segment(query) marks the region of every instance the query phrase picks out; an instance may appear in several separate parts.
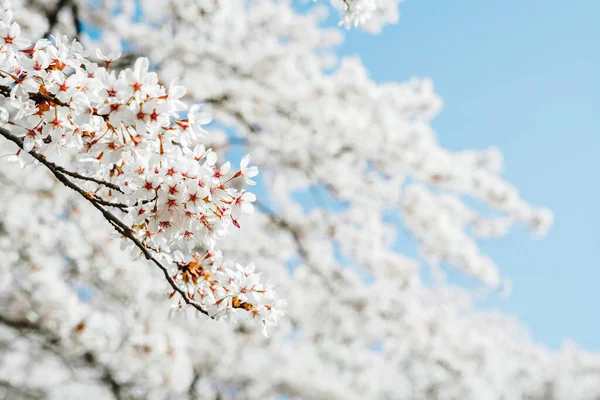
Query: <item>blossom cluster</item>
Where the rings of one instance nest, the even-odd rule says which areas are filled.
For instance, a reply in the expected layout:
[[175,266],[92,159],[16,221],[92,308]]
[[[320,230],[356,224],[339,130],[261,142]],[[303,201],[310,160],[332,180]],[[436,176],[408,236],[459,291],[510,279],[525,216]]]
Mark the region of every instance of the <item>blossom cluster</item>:
[[[275,297],[273,288],[270,282],[263,284],[260,278],[260,273],[256,273],[254,263],[244,266],[230,262],[223,263],[220,252],[206,252],[202,254],[195,253],[190,257],[185,258],[182,254],[177,254],[181,260],[177,262],[177,272],[174,277],[181,285],[187,289],[191,298],[198,298],[202,304],[210,304],[209,314],[216,318],[223,316],[230,320],[235,320],[238,313],[248,312],[253,318],[262,321],[264,336],[268,335],[267,330],[268,326],[276,325],[276,319],[284,314],[285,301]],[[174,307],[175,311],[185,305],[181,301]]]
[[[174,264],[174,257],[179,259],[199,247],[214,255],[217,240],[226,235],[231,225],[239,228],[241,215],[252,213],[255,195],[239,188],[242,180],[251,185],[259,169],[249,165],[249,156],[243,157],[238,171],[231,171],[230,162],[218,166],[216,153],[199,143],[206,133],[202,127],[211,118],[196,105],[189,107],[181,100],[187,91],[174,83],[167,89],[160,84],[156,73],[150,71],[148,58],[139,58],[133,68],[116,73],[110,66],[119,54],[96,53],[101,65],[89,60],[81,44],[58,35],[52,41],[43,38],[32,43],[22,37],[20,27],[13,19],[10,7],[4,2],[0,25],[0,93],[9,99],[9,111],[3,110],[9,131],[23,140],[23,149],[49,158],[67,151],[74,158],[73,166],[84,172],[68,174],[95,186],[84,193],[87,199],[115,211],[129,228],[127,232],[117,226],[127,246],[139,252],[130,239],[134,238],[159,259],[168,263],[176,276],[184,264]],[[263,326],[275,325],[282,312],[274,306],[275,294],[271,285],[261,286],[253,267],[239,270],[218,266],[201,280],[189,278],[200,271],[187,262],[188,269],[181,277],[186,285],[189,299],[215,318],[234,316],[234,311],[244,310],[249,317],[262,322]],[[16,155],[24,160],[28,154],[19,150]],[[188,286],[203,283],[195,290]]]
[[341,11],[341,19],[339,25],[349,29],[352,27],[358,27],[373,32],[377,32],[381,30],[382,26],[388,23],[395,23],[398,19],[398,5],[402,0],[331,0],[332,4]]
[[343,25],[347,28],[353,26],[357,27],[365,23],[369,19],[371,15],[377,8],[376,4],[374,0],[353,0],[349,1],[347,0],[343,2],[345,7],[343,18],[340,22],[340,25]]

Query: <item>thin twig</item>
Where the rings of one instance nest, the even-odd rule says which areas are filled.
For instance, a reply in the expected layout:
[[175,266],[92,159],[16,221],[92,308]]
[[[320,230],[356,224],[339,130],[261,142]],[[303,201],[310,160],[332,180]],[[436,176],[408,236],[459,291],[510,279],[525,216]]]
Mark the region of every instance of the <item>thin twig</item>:
[[62,173],[69,176],[82,180],[88,181],[104,186],[121,193],[125,193],[120,189],[120,187],[112,183],[102,180],[82,175],[78,173],[70,171],[60,166],[56,165],[57,170]]

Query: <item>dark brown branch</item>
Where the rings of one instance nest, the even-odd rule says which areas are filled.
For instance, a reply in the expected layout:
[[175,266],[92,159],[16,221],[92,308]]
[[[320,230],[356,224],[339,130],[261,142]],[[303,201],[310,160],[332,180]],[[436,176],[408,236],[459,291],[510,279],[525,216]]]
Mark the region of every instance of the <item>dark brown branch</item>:
[[121,203],[116,203],[108,201],[105,200],[89,192],[86,193],[91,194],[89,195],[93,196],[94,201],[103,206],[111,207],[119,209],[122,211],[126,212],[129,207],[131,207],[125,204]]
[[39,330],[40,326],[25,319],[19,320],[14,320],[6,318],[5,316],[0,314],[0,323],[1,323],[12,328],[20,331],[27,330]]
[[104,368],[103,373],[101,377],[102,382],[108,385],[114,397],[119,400],[123,398],[122,391],[122,387],[116,380],[111,372],[109,368]]
[[[5,97],[9,97],[11,92],[11,88],[5,85],[0,85],[0,94],[1,94]],[[6,76],[4,74],[0,74],[3,78],[4,77]]]
[[[61,183],[78,193],[92,204],[95,208],[101,212],[105,219],[111,223],[119,233],[134,243],[146,258],[154,263],[163,273],[173,290],[180,294],[184,301],[203,314],[210,316],[208,312],[197,302],[189,298],[184,290],[179,287],[169,273],[168,268],[155,258],[148,249],[135,235],[132,229],[126,225],[118,218],[104,207],[93,194],[83,189],[68,179],[66,175],[57,169],[57,165],[45,159],[46,157],[32,150],[28,152],[32,157],[48,168]],[[23,150],[23,140],[4,128],[0,128],[0,134]]]
[[[58,165],[53,165],[59,172],[77,179],[88,181],[98,184],[119,192],[123,193],[120,187],[110,182],[82,175],[78,173],[70,171]],[[59,106],[70,107],[70,105],[58,99],[54,96],[44,94],[37,92],[29,92],[29,98],[37,103],[37,104],[45,102],[52,103]],[[11,87],[4,85],[0,85],[0,94],[6,97],[9,97],[11,92]],[[119,205],[104,204],[107,205],[120,207]]]
[[[65,107],[70,108],[69,104],[57,98],[53,95],[50,95],[38,92],[29,92],[29,98],[37,104],[46,103],[52,103],[52,104]],[[4,85],[0,85],[0,94],[5,97],[9,97],[11,93],[11,87]],[[105,120],[109,119],[107,114],[98,114],[96,110],[93,110],[92,114],[104,118]],[[0,76],[5,76],[4,74],[0,74]]]
[[198,381],[200,380],[201,376],[199,372],[195,367],[194,369],[193,378],[189,386],[188,391],[188,396],[190,400],[196,399],[198,397],[195,393],[195,387]]
[[[70,108],[69,104],[62,101],[53,96],[37,92],[29,92],[29,98],[34,101],[38,104],[45,102],[50,103],[61,106]],[[5,91],[4,87],[2,90]]]
[[88,181],[107,187],[118,192],[123,193],[119,186],[109,182],[102,180],[90,177],[85,176],[75,172],[70,171],[62,167],[57,165],[56,167],[59,172],[77,179]]

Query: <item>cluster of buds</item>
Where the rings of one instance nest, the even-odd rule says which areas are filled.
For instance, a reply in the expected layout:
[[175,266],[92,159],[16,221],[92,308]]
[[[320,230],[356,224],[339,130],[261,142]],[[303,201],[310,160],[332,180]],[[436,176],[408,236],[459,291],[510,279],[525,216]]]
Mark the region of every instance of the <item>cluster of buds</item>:
[[[0,6],[0,92],[6,99],[5,121],[12,134],[20,138],[25,151],[49,157],[57,153],[68,152],[73,155],[77,168],[86,172],[78,178],[95,182],[95,191],[86,193],[89,200],[114,208],[137,240],[158,258],[172,265],[186,253],[195,261],[189,261],[187,269],[178,264],[177,278],[212,316],[234,316],[241,310],[263,322],[263,326],[274,325],[281,311],[268,312],[276,298],[271,286],[262,287],[247,267],[241,279],[225,266],[193,267],[201,259],[192,255],[197,246],[214,253],[217,240],[225,236],[230,226],[240,227],[240,217],[253,211],[254,194],[232,186],[233,180],[242,180],[251,185],[259,169],[249,166],[249,156],[244,157],[238,170],[232,172],[230,162],[218,166],[216,153],[198,143],[206,133],[202,126],[210,121],[210,116],[197,106],[188,107],[182,100],[186,90],[172,83],[168,89],[160,84],[157,74],[149,70],[149,59],[139,58],[133,68],[116,73],[110,66],[118,56],[97,54],[100,64],[90,61],[81,45],[64,37],[38,40],[33,44],[21,37],[19,25],[13,21],[10,8],[3,2]],[[231,281],[223,276],[235,277]]]

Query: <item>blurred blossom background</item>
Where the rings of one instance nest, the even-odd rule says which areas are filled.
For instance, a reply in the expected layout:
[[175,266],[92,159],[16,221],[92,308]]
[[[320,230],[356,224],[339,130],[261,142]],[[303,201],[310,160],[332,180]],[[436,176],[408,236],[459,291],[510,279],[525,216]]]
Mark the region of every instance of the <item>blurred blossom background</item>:
[[[135,257],[140,251],[124,245],[99,213],[40,167],[19,168],[22,156],[13,144],[0,139],[0,399],[181,399],[600,400],[600,305],[599,159],[600,57],[600,2],[591,0],[514,2],[453,0],[12,0],[12,15],[4,1],[0,35],[8,49],[17,33],[33,41],[46,36],[70,49],[59,56],[80,60],[79,49],[54,35],[77,37],[91,51],[83,80],[122,83],[145,65],[157,73],[157,81],[168,88],[173,81],[187,89],[182,101],[212,113],[212,123],[196,109],[185,109],[175,121],[201,120],[208,134],[167,143],[176,167],[187,168],[191,157],[208,172],[213,190],[248,190],[257,195],[252,216],[217,211],[215,227],[189,241],[159,248],[171,277],[210,310],[206,314],[229,316],[217,322],[187,308],[153,265]],[[231,300],[198,288],[221,273],[228,285],[256,272],[272,293],[287,301],[286,315],[279,316],[279,302],[271,319],[252,312],[270,302],[251,304],[244,288]],[[0,103],[3,129],[18,129],[19,110],[40,104],[9,95],[18,80],[0,69]],[[88,150],[111,174],[102,175],[121,188],[125,180],[131,160],[106,148],[101,157]],[[75,146],[51,154],[52,160],[68,169],[93,172]],[[247,183],[248,164],[259,167],[256,186]],[[136,68],[136,72],[107,77],[103,64],[117,71]],[[122,105],[132,118],[141,112],[124,97]],[[33,68],[29,51],[22,51],[26,68]],[[234,266],[227,277],[220,263]],[[57,79],[49,63],[47,79]],[[140,122],[127,128],[146,129]],[[192,255],[209,252],[205,260]],[[9,29],[13,19],[22,27]]]

